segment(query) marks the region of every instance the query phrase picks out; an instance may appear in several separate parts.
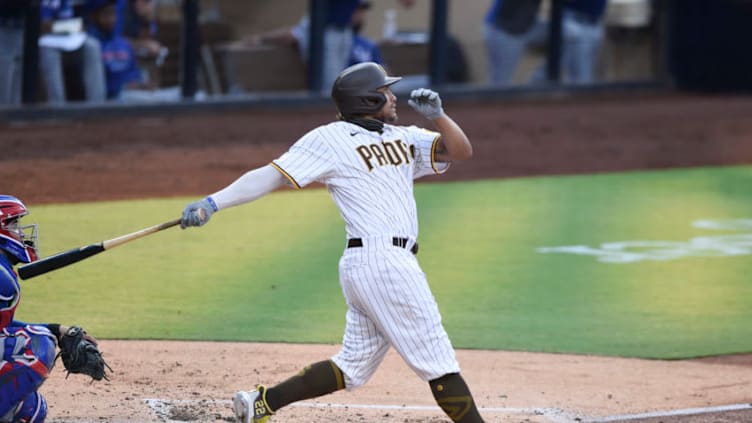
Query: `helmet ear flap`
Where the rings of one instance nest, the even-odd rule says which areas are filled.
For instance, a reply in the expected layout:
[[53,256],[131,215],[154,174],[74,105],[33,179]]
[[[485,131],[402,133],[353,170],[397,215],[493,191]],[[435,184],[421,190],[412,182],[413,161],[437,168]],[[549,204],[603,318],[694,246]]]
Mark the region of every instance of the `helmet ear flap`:
[[373,113],[377,113],[383,106],[386,102],[386,97],[381,93],[376,93],[372,95],[361,96],[360,99],[365,109],[369,109],[373,111]]

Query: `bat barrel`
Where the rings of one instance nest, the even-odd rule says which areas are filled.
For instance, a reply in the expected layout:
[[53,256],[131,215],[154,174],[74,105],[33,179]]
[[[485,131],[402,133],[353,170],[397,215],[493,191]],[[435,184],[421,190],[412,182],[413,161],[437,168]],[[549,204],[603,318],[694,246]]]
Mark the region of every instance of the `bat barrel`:
[[19,277],[23,279],[28,279],[77,262],[122,244],[163,230],[180,224],[181,219],[175,219],[170,221],[112,239],[83,247],[70,250],[48,257],[41,259],[18,268]]
[[20,267],[18,269],[19,276],[23,279],[28,279],[53,270],[75,263],[99,253],[105,250],[101,243],[66,251]]

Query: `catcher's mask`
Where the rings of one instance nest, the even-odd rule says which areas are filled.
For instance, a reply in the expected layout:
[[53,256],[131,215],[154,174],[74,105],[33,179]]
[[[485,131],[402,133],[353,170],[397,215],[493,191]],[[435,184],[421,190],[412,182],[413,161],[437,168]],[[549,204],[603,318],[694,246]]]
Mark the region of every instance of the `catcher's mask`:
[[29,263],[38,259],[37,243],[37,224],[32,224],[24,226],[20,226],[19,222],[22,217],[28,214],[28,211],[24,204],[17,198],[9,195],[0,195],[0,248],[9,254],[20,262]]
[[365,115],[372,115],[378,113],[387,101],[386,96],[377,90],[391,85],[402,79],[401,77],[389,77],[383,67],[373,62],[363,62],[351,66],[345,69],[334,82],[331,95],[338,109],[341,119],[348,119]]

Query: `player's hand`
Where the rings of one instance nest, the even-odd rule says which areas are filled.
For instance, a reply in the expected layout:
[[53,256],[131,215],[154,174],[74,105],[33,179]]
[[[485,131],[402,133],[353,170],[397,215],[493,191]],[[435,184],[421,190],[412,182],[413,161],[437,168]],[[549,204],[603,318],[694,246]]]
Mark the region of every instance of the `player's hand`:
[[444,113],[441,99],[438,93],[429,89],[421,88],[412,91],[408,103],[412,108],[425,117],[432,120],[442,117]]
[[208,222],[211,216],[217,209],[209,197],[204,198],[204,199],[190,203],[184,209],[182,215],[180,224],[182,229],[192,226],[202,226]]

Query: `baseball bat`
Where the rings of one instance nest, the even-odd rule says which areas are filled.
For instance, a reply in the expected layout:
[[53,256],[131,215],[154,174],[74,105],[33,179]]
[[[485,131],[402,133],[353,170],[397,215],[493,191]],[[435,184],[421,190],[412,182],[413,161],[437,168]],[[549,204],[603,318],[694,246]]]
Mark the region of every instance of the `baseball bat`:
[[41,259],[25,265],[18,268],[18,273],[21,278],[25,280],[69,265],[80,261],[102,252],[126,243],[160,231],[180,224],[181,219],[177,219],[156,225],[137,231],[95,244],[69,250]]

